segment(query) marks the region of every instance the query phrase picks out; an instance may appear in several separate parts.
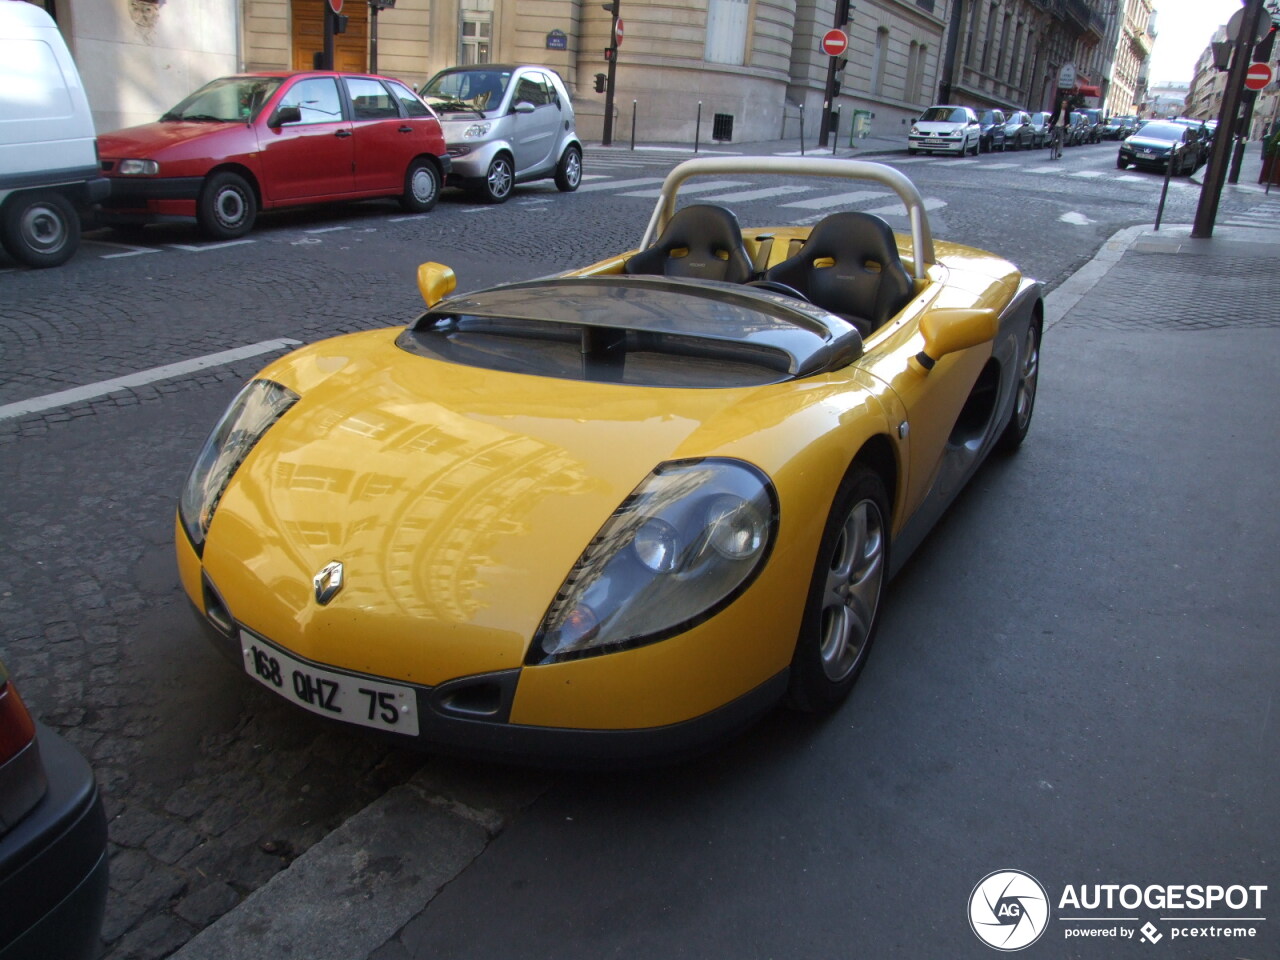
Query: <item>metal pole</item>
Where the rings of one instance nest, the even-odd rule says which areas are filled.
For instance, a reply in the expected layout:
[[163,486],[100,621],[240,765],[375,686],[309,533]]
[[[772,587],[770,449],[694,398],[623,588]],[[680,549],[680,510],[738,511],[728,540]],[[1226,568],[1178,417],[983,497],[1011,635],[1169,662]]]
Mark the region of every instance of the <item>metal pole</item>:
[[1225,87],[1221,112],[1219,118],[1218,130],[1227,132],[1227,136],[1215,137],[1213,148],[1191,234],[1192,238],[1208,238],[1212,236],[1222,189],[1227,172],[1228,149],[1235,130],[1244,78],[1249,62],[1249,52],[1253,44],[1262,11],[1262,0],[1248,0],[1240,32],[1237,38]]
[[804,124],[805,110],[803,104],[800,107],[800,148],[801,156],[805,156],[805,141]]
[[834,109],[834,99],[832,92],[835,82],[836,64],[837,58],[830,55],[824,90],[823,109],[820,124],[818,143],[818,147],[826,147],[830,136],[831,116]]
[[379,7],[375,3],[369,2],[370,26],[370,64],[369,69],[371,73],[377,73],[378,69],[377,65],[378,55],[378,32],[377,28]]
[[615,0],[611,5],[611,20],[609,41],[611,53],[609,53],[606,86],[605,118],[602,140],[602,146],[612,146],[613,130],[616,65],[618,56],[617,33],[617,25],[620,13],[620,0]]
[[695,137],[694,152],[695,154],[699,151],[700,125],[700,121],[702,109],[702,102],[699,100],[697,110],[697,117],[695,123]]
[[1160,227],[1175,159],[1180,159],[1182,149],[1181,145],[1176,145],[1171,148],[1168,160],[1166,164],[1166,170],[1154,225],[1154,230],[1158,231]]
[[833,112],[832,119],[831,140],[831,148],[833,157],[836,153],[838,148],[838,135],[840,115],[840,111],[838,107]]
[[635,147],[636,123],[636,113],[637,101],[633,98],[633,112],[631,128],[630,150],[634,151]]
[[335,54],[335,25],[336,15],[326,1],[324,12],[323,63],[321,69],[328,70],[334,70]]

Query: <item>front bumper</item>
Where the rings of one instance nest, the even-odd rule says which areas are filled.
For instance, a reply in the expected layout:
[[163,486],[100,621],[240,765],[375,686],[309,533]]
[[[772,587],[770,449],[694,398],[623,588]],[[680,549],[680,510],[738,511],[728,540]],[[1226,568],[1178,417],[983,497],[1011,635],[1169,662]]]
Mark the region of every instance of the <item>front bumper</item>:
[[908,140],[910,148],[925,151],[942,151],[963,152],[966,142],[964,136],[941,135],[937,136],[923,135],[909,135]]
[[110,194],[100,206],[102,218],[107,223],[160,221],[171,220],[194,220],[196,216],[196,203],[204,182],[203,177],[159,178],[110,176]]
[[0,960],[32,960],[57,957],[61,960],[84,960],[97,955],[98,938],[104,914],[108,880],[107,827],[102,801],[89,765],[71,745],[49,729],[37,724],[37,741],[49,784],[44,798],[0,840]]
[[[748,725],[780,700],[786,689],[789,674],[785,670],[727,704],[691,720],[657,727],[634,729],[583,729],[537,726],[510,722],[511,708],[523,671],[546,668],[524,667],[458,678],[433,687],[396,680],[395,685],[414,689],[419,732],[413,737],[382,730],[361,729],[389,742],[425,750],[485,757],[499,761],[559,766],[605,767],[660,760],[673,761],[705,751]],[[246,669],[238,623],[233,630],[219,629],[192,603],[193,614],[213,646],[240,670]],[[289,654],[325,672],[333,668]],[[326,720],[349,728],[342,720]],[[362,675],[341,671],[357,679]],[[375,683],[385,678],[369,677]]]
[[476,142],[451,142],[447,146],[449,164],[446,168],[447,182],[452,185],[465,186],[476,184],[486,179],[490,163],[499,152],[511,153],[511,147],[504,141],[491,140]]

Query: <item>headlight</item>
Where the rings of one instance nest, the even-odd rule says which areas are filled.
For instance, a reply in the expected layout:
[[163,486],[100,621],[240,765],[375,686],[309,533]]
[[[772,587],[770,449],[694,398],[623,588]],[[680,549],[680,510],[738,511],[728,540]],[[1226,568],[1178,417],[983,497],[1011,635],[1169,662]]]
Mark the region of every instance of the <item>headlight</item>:
[[910,135],[915,136],[921,136],[919,128],[913,125],[910,129]]
[[118,171],[121,175],[130,176],[149,176],[156,175],[159,170],[159,165],[155,160],[126,159],[119,162]]
[[548,663],[620,650],[662,640],[705,621],[731,603],[755,579],[771,549],[779,520],[776,492],[760,470],[742,461],[711,458],[668,462],[655,469],[619,507],[582,554],[554,599],[530,647],[527,663]]
[[489,122],[471,124],[463,133],[463,139],[473,139],[483,137],[489,133],[491,126]]
[[268,429],[300,398],[283,386],[267,380],[254,380],[247,385],[232,402],[204,445],[185,483],[179,504],[179,513],[186,531],[197,551],[201,550],[214,513],[233,474]]

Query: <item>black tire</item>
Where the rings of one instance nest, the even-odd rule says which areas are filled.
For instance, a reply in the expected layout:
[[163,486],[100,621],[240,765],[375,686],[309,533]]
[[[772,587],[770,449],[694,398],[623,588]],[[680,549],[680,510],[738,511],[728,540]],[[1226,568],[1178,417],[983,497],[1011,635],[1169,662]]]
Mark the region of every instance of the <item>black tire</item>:
[[571,145],[563,153],[557,165],[555,176],[555,184],[560,192],[571,192],[576,191],[581,181],[582,173],[582,157],[581,152],[577,146]]
[[230,171],[220,171],[208,177],[199,197],[197,209],[197,218],[199,225],[206,235],[216,240],[231,240],[245,235],[253,228],[257,212],[257,198],[252,188],[244,178]]
[[404,191],[400,199],[401,207],[409,212],[424,213],[433,209],[438,201],[441,187],[441,177],[439,171],[431,161],[423,158],[417,158],[407,168],[404,184]]
[[819,713],[830,711],[846,697],[863,668],[879,622],[879,611],[887,579],[889,560],[889,520],[888,499],[880,477],[860,464],[852,465],[836,494],[821,541],[790,671],[787,705],[802,712]]
[[912,147],[908,147],[907,152],[909,156],[913,156],[917,155],[918,151],[917,149]]
[[4,205],[0,233],[4,248],[14,260],[33,268],[54,267],[66,262],[77,250],[80,242],[81,228],[79,217],[73,205],[62,194],[52,191],[13,194]]
[[1122,170],[1126,170],[1128,166],[1128,162],[1123,159],[1122,157],[1118,157],[1116,165],[1118,169]]
[[1038,375],[1041,332],[1037,323],[1033,322],[1029,326],[1015,386],[1014,404],[1007,424],[996,442],[996,450],[1005,453],[1011,453],[1023,443],[1030,427],[1038,384]]
[[514,171],[510,157],[505,154],[499,154],[490,162],[484,181],[480,184],[479,191],[482,200],[489,203],[498,204],[504,203],[510,196],[514,185]]

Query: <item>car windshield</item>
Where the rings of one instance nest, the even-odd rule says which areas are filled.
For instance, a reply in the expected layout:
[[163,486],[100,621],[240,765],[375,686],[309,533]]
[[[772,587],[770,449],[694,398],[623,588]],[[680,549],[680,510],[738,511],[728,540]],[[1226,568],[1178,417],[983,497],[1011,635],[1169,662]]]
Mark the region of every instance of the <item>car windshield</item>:
[[1003,116],[994,111],[988,110],[982,112],[980,115],[980,121],[984,124],[990,124],[999,122],[1004,123]]
[[1038,112],[1031,115],[1031,119],[1030,122],[1037,125],[1043,124],[1047,122],[1048,114],[1042,112]]
[[161,117],[161,121],[226,122],[248,122],[256,118],[263,107],[283,82],[283,78],[272,77],[237,76],[214,80],[191,94]]
[[962,123],[968,120],[964,108],[938,107],[931,107],[919,118],[923,122],[949,122]]
[[1154,121],[1143,125],[1137,135],[1147,138],[1159,140],[1178,141],[1182,139],[1185,128],[1177,123]]
[[433,78],[421,91],[423,98],[434,108],[441,112],[475,111],[480,112],[496,108],[502,100],[512,77],[512,71],[493,68],[470,69],[445,71]]

